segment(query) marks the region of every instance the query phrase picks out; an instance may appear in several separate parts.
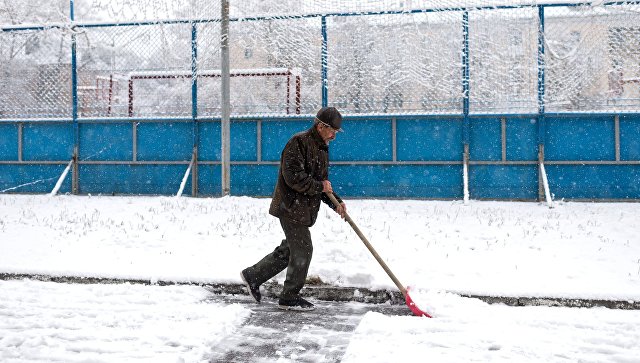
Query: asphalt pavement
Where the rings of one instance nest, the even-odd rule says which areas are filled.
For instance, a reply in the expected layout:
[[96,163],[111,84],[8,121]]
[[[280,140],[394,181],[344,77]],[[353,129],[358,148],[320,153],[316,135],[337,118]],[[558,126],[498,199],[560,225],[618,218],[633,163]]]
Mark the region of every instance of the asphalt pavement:
[[388,315],[413,315],[406,305],[392,305],[388,303],[372,304],[353,302],[340,302],[309,299],[317,308],[309,312],[285,311],[278,309],[277,299],[265,297],[260,305],[247,295],[223,295],[212,293],[206,300],[217,303],[240,304],[252,311],[251,315],[234,334],[230,334],[214,348],[210,362],[222,363],[294,362],[298,363],[340,362],[346,350],[352,335],[365,313],[372,311]]

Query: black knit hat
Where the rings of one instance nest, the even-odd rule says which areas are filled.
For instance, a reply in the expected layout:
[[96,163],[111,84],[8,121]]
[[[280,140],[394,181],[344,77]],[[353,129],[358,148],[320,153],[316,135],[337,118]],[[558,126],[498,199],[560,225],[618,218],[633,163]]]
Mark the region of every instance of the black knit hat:
[[338,131],[343,131],[341,128],[342,116],[338,110],[334,107],[322,107],[318,112],[316,116],[316,122],[320,122],[328,125]]

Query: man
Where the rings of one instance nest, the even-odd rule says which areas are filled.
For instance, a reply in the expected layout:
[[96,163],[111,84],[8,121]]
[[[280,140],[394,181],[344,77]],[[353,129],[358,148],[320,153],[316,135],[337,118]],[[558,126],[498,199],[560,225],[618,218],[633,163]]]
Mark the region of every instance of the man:
[[313,249],[309,228],[315,223],[322,200],[344,218],[346,207],[342,200],[334,194],[340,205],[335,207],[325,193],[334,193],[328,177],[328,143],[335,139],[337,132],[341,131],[342,116],[335,107],[324,107],[318,112],[310,129],[293,135],[286,145],[281,155],[278,177],[269,211],[271,215],[279,218],[285,237],[281,244],[256,264],[243,270],[240,275],[251,295],[258,304],[261,299],[259,286],[287,268],[286,278],[279,300],[279,308],[286,310],[314,310],[314,305],[301,297],[299,293],[305,282],[312,255]]

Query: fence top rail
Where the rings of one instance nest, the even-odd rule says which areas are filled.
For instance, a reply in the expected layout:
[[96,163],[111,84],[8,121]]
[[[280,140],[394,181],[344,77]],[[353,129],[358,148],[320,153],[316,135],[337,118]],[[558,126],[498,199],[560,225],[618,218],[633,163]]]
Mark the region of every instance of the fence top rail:
[[[469,114],[468,119],[491,118],[535,118],[541,116],[547,118],[552,117],[556,118],[569,117],[604,117],[627,116],[636,116],[640,117],[640,112],[600,112],[596,113],[580,112],[560,112],[556,113],[546,113],[542,115],[532,113],[512,114]],[[404,120],[409,119],[464,119],[464,114],[346,114],[343,116],[345,120],[381,120],[400,119]],[[195,118],[188,116],[182,117],[80,117],[76,120],[80,123],[111,123],[134,122],[192,122]],[[245,115],[231,116],[231,120],[236,121],[280,121],[313,120],[314,114],[287,115],[283,114],[271,115],[260,114],[258,115]],[[73,118],[44,118],[4,119],[0,118],[0,124],[7,123],[73,123]],[[218,116],[198,116],[194,120],[204,122],[219,122],[222,118]]]
[[[249,21],[282,20],[328,17],[361,16],[374,15],[396,15],[426,13],[437,12],[490,10],[532,8],[559,7],[574,7],[587,6],[591,7],[621,5],[640,5],[640,0],[618,1],[605,1],[596,5],[591,1],[580,1],[572,2],[549,0],[542,0],[524,4],[502,5],[469,5],[461,6],[424,8],[400,10],[345,12],[316,13],[266,16],[252,16],[229,18],[230,22]],[[126,26],[133,26],[183,24],[220,23],[222,18],[199,18],[197,19],[163,19],[117,22],[79,22],[75,21],[65,22],[55,22],[44,24],[31,23],[19,24],[0,24],[0,30],[4,32],[48,30],[53,28],[75,30],[82,28],[92,28]]]

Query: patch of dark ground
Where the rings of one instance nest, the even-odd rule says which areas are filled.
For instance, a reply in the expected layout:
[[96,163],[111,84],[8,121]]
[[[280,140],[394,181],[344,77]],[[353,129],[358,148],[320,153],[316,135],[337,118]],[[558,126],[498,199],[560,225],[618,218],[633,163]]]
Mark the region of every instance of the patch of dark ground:
[[[490,304],[502,304],[510,306],[539,306],[562,307],[580,307],[584,308],[601,307],[613,309],[640,310],[640,301],[628,300],[575,298],[523,296],[519,297],[507,296],[495,296],[467,294],[450,291],[463,297],[475,298]],[[126,283],[165,286],[172,285],[193,285],[202,286],[215,293],[222,294],[244,294],[245,290],[242,284],[207,283],[187,281],[180,281],[108,278],[71,276],[59,276],[35,274],[0,273],[0,280],[29,279],[33,280],[66,283],[94,284],[96,283],[111,284]],[[311,297],[324,301],[347,301],[380,304],[381,303],[389,303],[393,305],[404,305],[405,303],[401,293],[396,290],[373,290],[365,288],[343,287],[319,284],[321,285],[308,285],[302,290],[301,294],[306,297]],[[274,298],[278,296],[282,286],[272,282],[262,284],[264,296]]]
[[264,297],[262,303],[258,304],[247,295],[220,295],[214,290],[207,301],[226,304],[240,304],[252,311],[251,315],[237,331],[229,335],[214,347],[209,362],[216,363],[259,363],[274,362],[319,363],[340,362],[347,348],[352,335],[365,313],[372,311],[387,315],[412,316],[411,311],[405,306],[388,304],[370,304],[351,302],[322,301],[311,298],[310,301],[316,305],[316,309],[308,312],[286,311],[278,309],[277,300],[270,297]]

